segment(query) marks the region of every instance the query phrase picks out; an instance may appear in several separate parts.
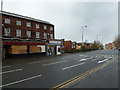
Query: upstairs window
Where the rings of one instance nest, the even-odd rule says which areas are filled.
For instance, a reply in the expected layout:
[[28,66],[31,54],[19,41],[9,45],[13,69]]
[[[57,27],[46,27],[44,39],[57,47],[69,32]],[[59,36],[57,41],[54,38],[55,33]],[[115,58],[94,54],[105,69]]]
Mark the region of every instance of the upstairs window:
[[53,34],[50,34],[50,39],[53,39]]
[[31,31],[26,31],[26,33],[27,37],[31,37]]
[[44,26],[44,30],[47,30],[47,26],[45,24]]
[[50,27],[50,30],[53,31],[53,27]]
[[4,28],[4,35],[6,36],[10,36],[10,28]]
[[40,28],[39,24],[36,24],[36,27],[37,29]]
[[6,18],[5,17],[5,22],[6,24],[10,24],[10,19]]
[[31,27],[31,23],[29,22],[27,22],[26,25],[26,27]]
[[44,39],[47,39],[47,33],[44,33]]
[[17,25],[21,25],[21,21],[18,21],[17,19],[16,24]]
[[36,32],[36,38],[39,38],[40,37],[40,33],[38,32]]
[[21,30],[19,29],[16,30],[16,35],[17,37],[21,37]]

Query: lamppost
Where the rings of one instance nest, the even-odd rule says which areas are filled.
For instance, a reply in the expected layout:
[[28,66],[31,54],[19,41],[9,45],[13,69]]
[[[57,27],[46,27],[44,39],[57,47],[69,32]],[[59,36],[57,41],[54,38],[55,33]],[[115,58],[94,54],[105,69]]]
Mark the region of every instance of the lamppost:
[[[0,14],[0,21],[1,19],[0,26],[0,61],[3,61],[2,60],[2,16],[3,4],[3,0],[1,0],[1,5],[0,9],[1,7]],[[1,63],[2,62],[0,62],[0,63]]]
[[81,27],[82,31],[82,45],[84,45],[83,40],[84,39],[83,34],[83,29],[88,26],[83,26]]
[[3,9],[3,0],[1,0],[1,13]]
[[97,37],[97,41],[96,41],[98,44],[98,37],[102,34],[98,34],[96,35]]
[[[2,47],[3,49],[2,40],[2,16],[3,4],[3,0],[1,0],[1,4],[0,17],[0,66],[2,66],[2,55],[3,57],[2,52]],[[0,85],[2,85],[2,75],[0,75]],[[0,67],[0,72],[2,72],[2,69]],[[0,89],[1,89],[1,88],[0,87]]]

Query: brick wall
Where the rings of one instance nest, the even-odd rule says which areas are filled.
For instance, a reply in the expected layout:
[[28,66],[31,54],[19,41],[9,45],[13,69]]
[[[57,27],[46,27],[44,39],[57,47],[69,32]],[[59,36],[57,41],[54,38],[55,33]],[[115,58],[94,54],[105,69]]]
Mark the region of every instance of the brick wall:
[[[21,29],[22,31],[21,39],[22,38],[27,38],[26,35],[26,31],[29,30],[31,31],[31,38],[36,38],[36,33],[34,32],[40,32],[40,39],[43,39],[44,35],[44,33],[48,33],[53,34],[53,39],[54,37],[54,25],[51,25],[43,23],[33,21],[24,19],[11,16],[3,15],[2,19],[3,25],[3,31],[2,35],[4,36],[4,28],[10,28],[11,32],[11,35],[9,36],[5,36],[7,37],[16,38],[16,29]],[[5,18],[9,18],[10,20],[10,24],[5,24],[4,22]],[[16,25],[16,20],[17,20],[21,21],[21,25],[20,26]],[[26,23],[29,22],[31,23],[31,27],[26,27]],[[40,26],[40,28],[38,29],[36,28],[36,24],[39,24]],[[47,30],[44,30],[44,25],[48,26],[47,27]],[[50,27],[53,27],[53,31],[50,30]],[[49,35],[48,38],[49,40]]]
[[64,41],[64,51],[68,51],[72,50],[72,42],[70,41]]

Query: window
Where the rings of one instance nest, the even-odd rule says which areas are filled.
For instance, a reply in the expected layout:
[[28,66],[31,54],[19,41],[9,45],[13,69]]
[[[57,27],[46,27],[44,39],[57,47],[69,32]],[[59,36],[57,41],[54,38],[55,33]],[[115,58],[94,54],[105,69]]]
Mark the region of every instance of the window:
[[44,30],[47,30],[47,26],[44,25]]
[[36,32],[36,38],[39,38],[40,37],[40,33],[38,32]]
[[47,39],[47,33],[44,33],[44,39]]
[[17,19],[16,24],[17,25],[21,25],[21,21],[18,21]]
[[36,28],[39,28],[39,24],[36,24]]
[[50,39],[53,39],[53,34],[50,34]]
[[27,33],[26,31],[27,37],[31,37],[31,31],[27,31]]
[[5,22],[6,24],[10,24],[10,19],[6,18],[5,17]]
[[16,30],[16,35],[17,37],[21,37],[21,30],[19,29]]
[[27,27],[31,27],[31,23],[29,22],[27,22],[26,25]]
[[4,35],[6,36],[10,36],[10,28],[4,28]]
[[77,47],[74,45],[76,45],[75,42],[72,42],[72,48],[73,48]]
[[53,27],[50,27],[50,30],[53,31]]

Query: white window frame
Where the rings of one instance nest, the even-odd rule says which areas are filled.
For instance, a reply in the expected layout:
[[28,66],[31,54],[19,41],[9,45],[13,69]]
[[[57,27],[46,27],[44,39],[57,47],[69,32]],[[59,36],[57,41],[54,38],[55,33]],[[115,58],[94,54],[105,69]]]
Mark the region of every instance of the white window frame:
[[40,38],[40,32],[36,32],[36,38]]
[[53,34],[50,34],[50,39],[53,39]]
[[29,22],[27,22],[26,25],[26,27],[31,27],[31,23]]
[[73,41],[72,46],[72,48],[75,48],[75,43]]
[[47,39],[47,33],[44,33],[44,39]]
[[10,24],[10,19],[9,18],[5,18],[5,22],[6,24]]
[[10,28],[4,28],[4,35],[6,36],[10,36]]
[[44,30],[47,30],[47,26],[45,24],[44,26]]
[[21,37],[21,29],[16,29],[16,35],[17,37]]
[[53,27],[50,27],[50,30],[53,31]]
[[31,37],[31,31],[27,30],[26,32],[26,36],[29,37]]
[[36,24],[36,28],[39,29],[40,27],[40,25],[38,24]]
[[16,23],[16,25],[21,25],[21,21],[17,20]]

